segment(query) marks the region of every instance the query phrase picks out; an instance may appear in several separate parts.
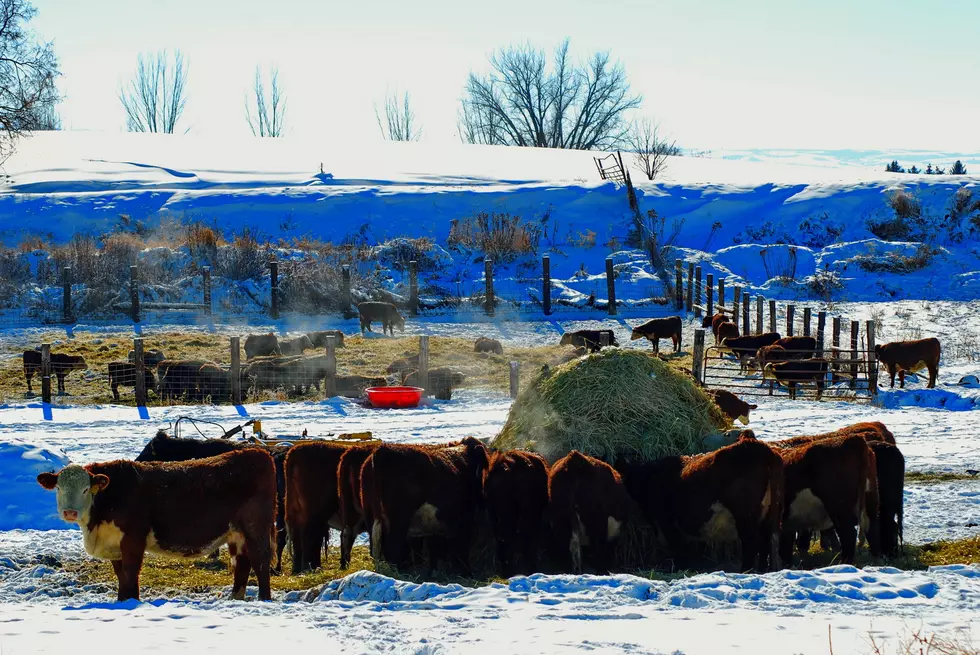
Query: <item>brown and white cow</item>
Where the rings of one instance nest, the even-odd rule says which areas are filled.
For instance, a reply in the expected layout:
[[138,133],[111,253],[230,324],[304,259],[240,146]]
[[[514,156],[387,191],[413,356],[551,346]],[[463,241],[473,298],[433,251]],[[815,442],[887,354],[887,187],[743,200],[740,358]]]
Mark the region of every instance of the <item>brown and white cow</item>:
[[357,535],[368,530],[361,499],[361,471],[366,460],[377,448],[377,444],[366,444],[349,447],[341,455],[337,469],[337,494],[339,501],[339,520],[341,533],[340,542],[340,569],[349,568],[354,541]]
[[725,339],[732,338],[736,338],[740,336],[739,330],[736,324],[730,321],[725,321],[717,326],[716,339],[716,345],[723,343]]
[[[483,479],[484,498],[497,546],[497,555],[504,575],[509,576],[521,570],[529,574],[534,572],[537,561],[536,557],[548,505],[548,465],[540,455],[524,451],[512,450],[493,453]],[[515,562],[519,556],[524,568],[517,566]]]
[[276,499],[276,477],[272,458],[262,450],[250,448],[205,459],[174,463],[143,463],[121,460],[86,465],[70,465],[57,472],[42,473],[36,477],[43,488],[56,491],[58,511],[63,520],[80,526],[85,550],[90,556],[111,561],[118,580],[118,600],[139,599],[139,578],[145,552],[177,557],[198,558],[226,543],[234,563],[233,598],[243,600],[250,571],[255,570],[261,600],[271,600],[270,565],[275,529]]
[[720,389],[711,390],[707,389],[705,391],[714,401],[725,415],[729,417],[732,421],[739,421],[744,425],[748,425],[750,411],[759,407],[755,404],[750,404],[742,400],[732,393],[728,391]]
[[284,469],[285,479],[285,523],[292,549],[292,570],[294,575],[319,568],[321,564],[321,544],[327,543],[330,529],[342,530],[337,476],[341,458],[350,446],[325,442],[308,442],[294,445],[286,456]]
[[790,398],[795,400],[799,384],[812,383],[816,386],[816,398],[819,400],[823,392],[826,376],[829,369],[829,364],[827,360],[819,358],[792,360],[781,362],[768,363],[764,370],[764,375],[770,375],[783,385],[788,387]]
[[758,350],[763,347],[774,343],[781,338],[778,332],[772,332],[759,335],[749,335],[737,337],[730,337],[722,339],[721,344],[722,348],[729,350],[740,360],[740,366],[742,373],[747,370],[749,361],[756,356]]
[[895,376],[897,371],[900,378],[900,388],[904,388],[904,379],[906,371],[916,372],[924,368],[928,369],[929,377],[928,388],[934,388],[938,375],[939,363],[941,355],[941,348],[939,340],[935,338],[928,338],[919,340],[896,342],[876,345],[874,350],[877,360],[887,368],[890,378],[890,387],[894,387]]

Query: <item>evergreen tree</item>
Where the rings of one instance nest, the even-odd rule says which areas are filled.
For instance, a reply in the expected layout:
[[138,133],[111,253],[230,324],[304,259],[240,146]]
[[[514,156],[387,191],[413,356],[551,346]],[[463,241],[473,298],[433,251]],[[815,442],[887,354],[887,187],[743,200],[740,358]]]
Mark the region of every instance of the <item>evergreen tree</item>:
[[906,171],[899,164],[896,159],[891,162],[891,163],[886,165],[886,172],[904,173]]
[[967,170],[960,160],[957,160],[952,167],[949,173],[952,175],[965,175],[967,172]]
[[937,165],[934,170],[936,175],[942,175],[946,174],[946,170],[942,168]]
[[913,165],[906,171],[910,174],[918,174],[923,172],[919,169],[914,165]]
[[934,174],[934,171],[933,167],[931,163],[929,163],[925,171],[925,174],[930,175]]

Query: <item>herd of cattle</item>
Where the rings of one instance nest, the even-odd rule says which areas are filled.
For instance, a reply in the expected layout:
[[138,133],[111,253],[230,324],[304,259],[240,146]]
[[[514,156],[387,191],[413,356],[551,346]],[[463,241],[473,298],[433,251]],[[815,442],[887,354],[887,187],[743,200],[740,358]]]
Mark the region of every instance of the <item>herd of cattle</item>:
[[290,540],[294,574],[319,567],[330,529],[341,531],[340,566],[349,567],[355,535],[367,532],[372,556],[402,569],[426,552],[429,570],[440,563],[468,575],[475,525],[486,519],[496,542],[496,565],[504,575],[538,570],[541,554],[553,571],[607,571],[631,565],[616,558],[616,547],[629,522],[644,520],[655,527],[674,568],[696,567],[690,542],[738,542],[743,570],[769,570],[792,565],[794,547],[806,551],[815,532],[829,545],[837,538],[842,562],[852,563],[859,534],[874,556],[896,554],[902,541],[904,459],[891,432],[880,422],[854,424],[828,433],[763,443],[748,429],[734,443],[707,454],[670,457],[651,462],[616,461],[611,464],[574,451],[552,463],[529,451],[493,451],[472,436],[446,445],[346,444],[315,440],[269,447],[224,439],[182,439],[159,432],[135,459],[73,466],[37,476],[43,488],[56,490],[59,516],[80,526],[86,551],[94,557],[111,560],[119,581],[118,599],[139,598],[139,576],[145,552],[201,558],[226,543],[233,562],[233,597],[243,598],[250,571],[256,572],[260,599],[270,599],[270,573],[281,568],[283,547]]

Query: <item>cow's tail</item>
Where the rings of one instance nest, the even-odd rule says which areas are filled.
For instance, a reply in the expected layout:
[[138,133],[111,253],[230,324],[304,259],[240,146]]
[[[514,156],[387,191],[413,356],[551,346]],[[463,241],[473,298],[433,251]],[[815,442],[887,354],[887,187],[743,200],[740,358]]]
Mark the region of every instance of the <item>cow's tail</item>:
[[784,474],[782,458],[773,451],[770,460],[768,485],[770,494],[769,521],[770,525],[770,570],[778,570],[782,567],[779,558],[779,545],[782,528],[784,497]]
[[864,470],[863,481],[858,497],[858,509],[860,530],[859,535],[859,545],[863,545],[865,541],[878,547],[878,535],[879,491],[877,473],[876,457],[873,450],[866,446],[864,461]]

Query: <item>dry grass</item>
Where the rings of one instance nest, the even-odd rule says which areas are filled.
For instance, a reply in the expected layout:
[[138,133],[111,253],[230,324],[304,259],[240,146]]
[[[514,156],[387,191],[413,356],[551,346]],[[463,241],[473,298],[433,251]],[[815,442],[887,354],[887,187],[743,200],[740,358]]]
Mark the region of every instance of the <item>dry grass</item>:
[[975,475],[970,475],[966,473],[938,472],[915,472],[905,472],[905,482],[908,483],[912,482],[922,484],[929,484],[967,480],[975,480],[979,478]]

